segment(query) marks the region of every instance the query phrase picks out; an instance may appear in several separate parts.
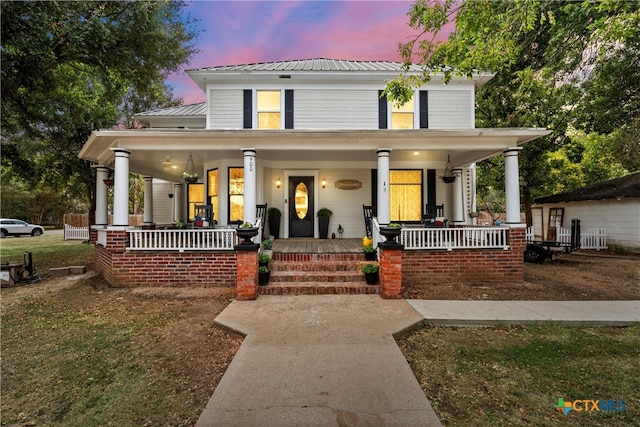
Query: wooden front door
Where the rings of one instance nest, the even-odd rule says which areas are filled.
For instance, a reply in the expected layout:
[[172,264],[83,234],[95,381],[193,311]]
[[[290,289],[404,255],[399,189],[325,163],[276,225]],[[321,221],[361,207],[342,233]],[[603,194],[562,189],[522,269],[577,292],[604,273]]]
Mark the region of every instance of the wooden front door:
[[314,177],[308,176],[301,176],[297,177],[291,176],[289,180],[289,237],[314,237],[314,196],[313,192],[314,184]]

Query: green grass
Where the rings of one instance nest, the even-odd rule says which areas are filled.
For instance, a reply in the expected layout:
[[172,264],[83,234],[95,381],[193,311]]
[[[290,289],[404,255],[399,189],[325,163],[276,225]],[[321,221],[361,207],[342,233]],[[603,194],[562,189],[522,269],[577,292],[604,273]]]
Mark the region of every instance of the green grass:
[[[542,426],[549,425],[582,426],[640,426],[640,337],[640,327],[618,328],[568,328],[555,325],[476,329],[431,328],[419,330],[399,343],[420,383],[442,421],[448,425],[473,426]],[[569,412],[566,417],[553,408],[560,397],[566,401],[583,400],[625,400],[627,408],[625,412]]]
[[86,426],[95,425],[191,425],[194,417],[192,402],[177,400],[175,394],[167,393],[167,382],[161,372],[145,353],[145,348],[137,343],[154,335],[157,328],[180,316],[179,312],[169,310],[151,314],[128,313],[122,316],[99,316],[86,310],[75,308],[64,302],[36,297],[24,297],[14,303],[2,318],[3,377],[3,426],[8,421],[37,425]]
[[12,237],[0,239],[0,258],[2,263],[12,262],[23,263],[24,256],[25,252],[31,252],[34,264],[37,269],[37,274],[46,273],[52,268],[70,266],[87,265],[92,261],[93,251],[93,245],[77,240],[64,241],[62,234],[52,234],[45,232],[44,236],[36,237]]

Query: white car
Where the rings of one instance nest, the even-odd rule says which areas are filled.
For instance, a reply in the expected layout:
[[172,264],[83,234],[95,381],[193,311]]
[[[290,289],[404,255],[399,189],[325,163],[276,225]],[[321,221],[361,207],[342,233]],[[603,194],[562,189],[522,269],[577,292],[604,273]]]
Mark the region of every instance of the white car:
[[38,236],[42,235],[44,231],[43,227],[38,225],[30,224],[24,221],[16,219],[10,219],[0,218],[0,238],[4,238],[8,236],[19,236],[23,235]]

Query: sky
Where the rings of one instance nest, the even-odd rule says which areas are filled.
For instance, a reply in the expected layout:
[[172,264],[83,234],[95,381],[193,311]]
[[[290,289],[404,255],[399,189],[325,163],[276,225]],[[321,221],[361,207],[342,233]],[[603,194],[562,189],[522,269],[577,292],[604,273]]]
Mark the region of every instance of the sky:
[[185,105],[204,101],[204,94],[183,71],[185,70],[224,65],[233,65],[299,59],[328,58],[332,59],[401,61],[397,48],[398,43],[408,41],[417,32],[408,26],[407,14],[413,1],[389,0],[365,1],[360,0],[286,1],[229,1],[197,0],[190,3],[185,12],[200,20],[195,27],[200,36],[195,42],[200,51],[181,71],[170,76],[168,84],[173,87],[174,95],[182,98]]

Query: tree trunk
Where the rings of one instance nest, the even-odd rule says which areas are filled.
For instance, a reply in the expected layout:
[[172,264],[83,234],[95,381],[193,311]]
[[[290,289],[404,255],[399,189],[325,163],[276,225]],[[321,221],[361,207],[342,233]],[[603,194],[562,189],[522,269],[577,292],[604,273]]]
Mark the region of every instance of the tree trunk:
[[532,226],[532,210],[531,208],[532,204],[532,200],[531,195],[529,189],[525,187],[522,190],[523,202],[524,204],[525,218],[527,226]]

